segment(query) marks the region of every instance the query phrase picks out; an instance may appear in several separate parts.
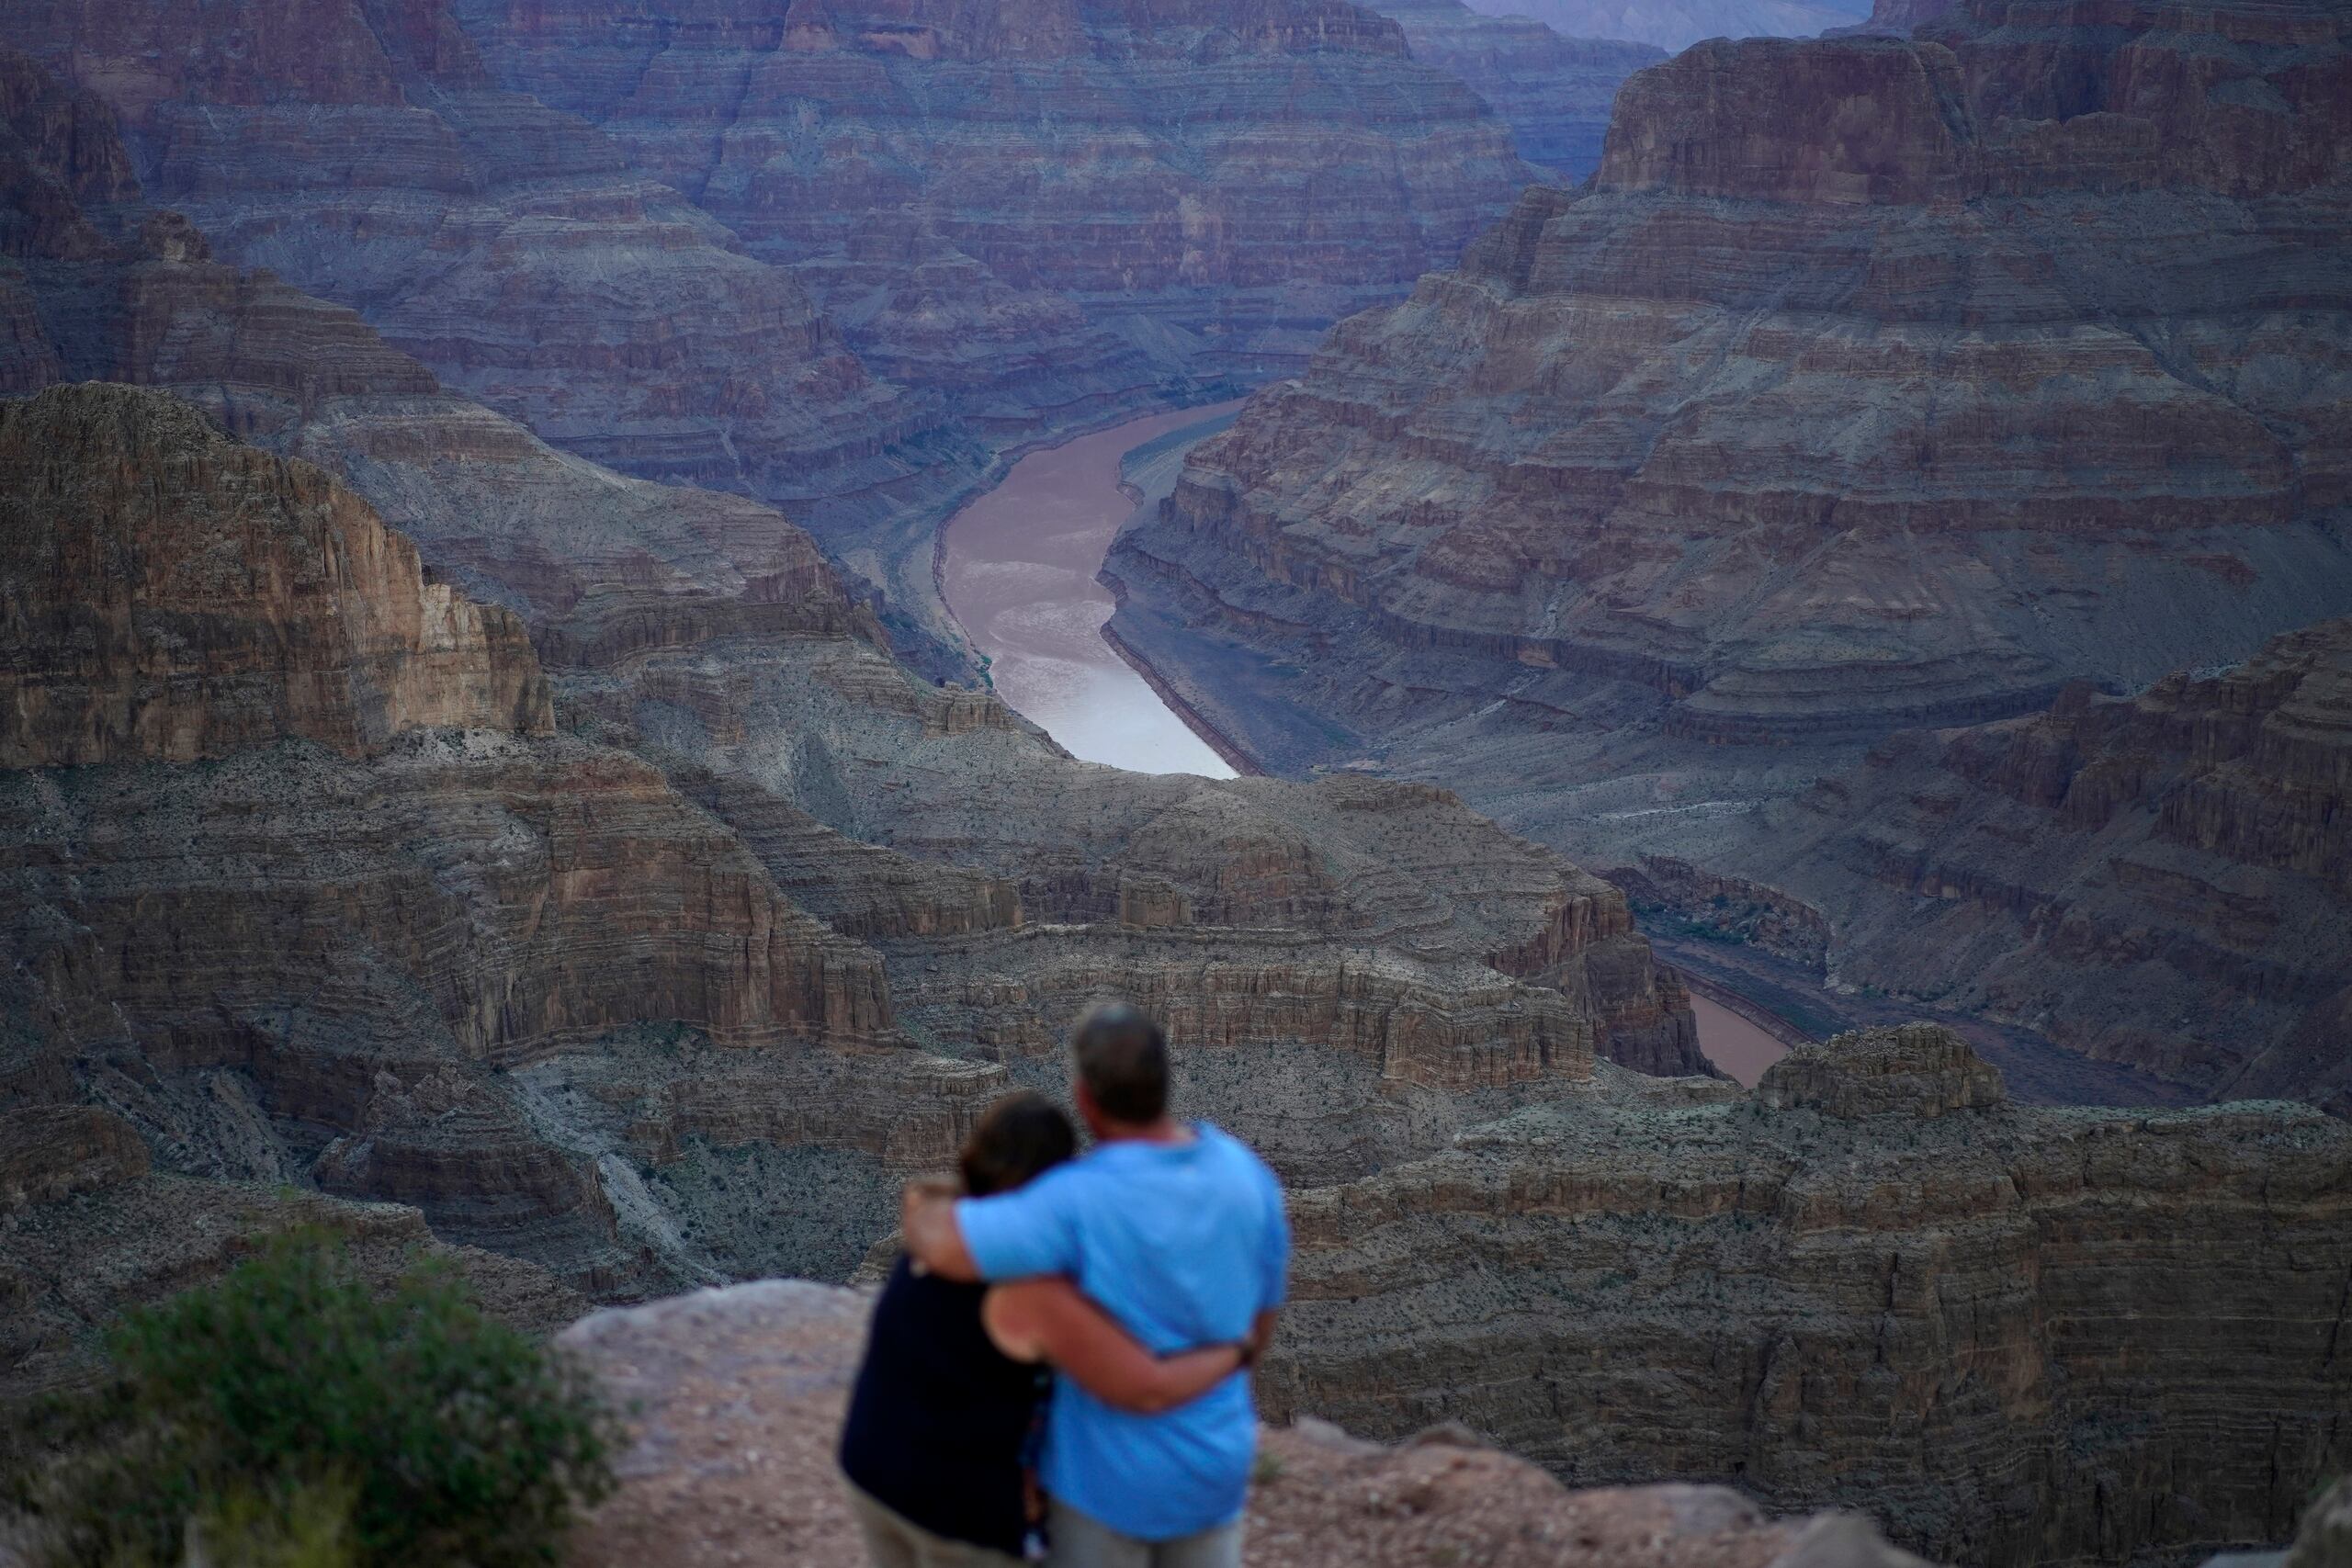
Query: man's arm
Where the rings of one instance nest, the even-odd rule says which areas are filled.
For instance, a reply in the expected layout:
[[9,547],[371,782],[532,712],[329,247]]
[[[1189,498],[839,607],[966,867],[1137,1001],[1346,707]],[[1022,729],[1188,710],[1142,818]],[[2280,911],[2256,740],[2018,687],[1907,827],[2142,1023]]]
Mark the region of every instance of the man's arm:
[[1104,1404],[1129,1412],[1155,1416],[1192,1401],[1231,1376],[1243,1363],[1243,1347],[1233,1344],[1199,1348],[1156,1358],[1122,1325],[1063,1279],[1050,1278],[1025,1280],[992,1288],[983,1304],[983,1325],[1000,1350],[1016,1360],[1046,1360]]
[[959,1190],[954,1182],[933,1179],[908,1182],[902,1196],[902,1232],[906,1252],[923,1269],[944,1279],[961,1282],[977,1282],[982,1278],[979,1268],[969,1253],[956,1220],[955,1205]]
[[1270,1307],[1256,1313],[1250,1335],[1244,1343],[1244,1364],[1253,1368],[1261,1360],[1273,1341],[1280,1308]]

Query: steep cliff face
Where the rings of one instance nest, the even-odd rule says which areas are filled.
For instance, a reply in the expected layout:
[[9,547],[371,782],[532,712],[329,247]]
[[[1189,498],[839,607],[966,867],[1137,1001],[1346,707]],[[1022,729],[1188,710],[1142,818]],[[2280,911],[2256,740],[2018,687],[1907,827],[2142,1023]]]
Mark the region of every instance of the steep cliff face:
[[453,0],[453,9],[501,82],[598,123],[643,167],[692,198],[823,300],[869,364],[911,385],[944,388],[988,429],[1013,435],[1048,427],[1081,400],[1102,413],[1180,382],[1297,355],[1320,325],[1448,262],[1529,177],[1502,126],[1458,80],[1412,59],[1394,25],[1339,0],[1250,0],[1234,5],[1051,0],[1017,6],[807,4],[763,9],[731,0],[650,7],[630,0],[521,6],[503,0]]
[[[1278,772],[1369,760],[1395,774],[1456,781],[1473,806],[1589,864],[1612,868],[1653,853],[1719,877],[1753,874],[1718,858],[1743,812],[1792,797],[1899,728],[1981,723],[2044,708],[2071,680],[2136,692],[2171,671],[2222,664],[2352,605],[2346,364],[2351,363],[2351,61],[2340,6],[2222,6],[2177,28],[2174,12],[1977,5],[1920,22],[1914,38],[1702,44],[1625,85],[1596,179],[1577,192],[1540,190],[1407,304],[1342,322],[1306,376],[1257,395],[1230,432],[1197,448],[1171,500],[1116,544],[1108,567],[1125,591],[1114,630],[1220,730]],[[2040,987],[2004,1010],[2032,1027],[2064,1011]],[[1885,968],[1871,983],[1940,994]],[[1959,967],[1915,947],[1924,975]]]
[[[945,1164],[979,1107],[1014,1080],[1057,1081],[1060,1032],[1096,996],[1126,991],[1162,1008],[1184,1033],[1189,1102],[1247,1130],[1295,1171],[1339,1179],[1436,1146],[1462,1122],[1580,1080],[1603,1050],[1695,1068],[1689,1009],[1605,887],[1424,788],[1141,779],[1071,761],[984,694],[913,680],[789,524],[751,504],[680,494],[667,514],[647,490],[516,438],[492,466],[400,447],[451,428],[512,429],[444,393],[347,389],[306,403],[256,382],[225,400],[284,441],[318,442],[357,479],[414,512],[479,502],[423,538],[480,576],[522,561],[512,595],[551,659],[567,734],[547,735],[546,684],[514,617],[421,581],[415,558],[356,496],[315,469],[235,444],[154,391],[61,387],[7,411],[5,474],[28,549],[55,558],[13,586],[28,686],[5,795],[10,1015],[24,1024],[0,1080],[5,1107],[104,1103],[137,1127],[166,1172],[293,1183],[418,1206],[439,1235],[531,1259],[600,1294],[775,1269],[844,1273],[888,1224],[893,1173]],[[588,547],[644,515],[662,557]],[[151,257],[138,267],[223,287],[226,268]],[[203,340],[224,328],[185,287],[167,292]],[[52,636],[79,615],[107,636]]]
[[413,548],[321,471],[238,445],[165,396],[125,388],[70,387],[0,408],[0,484],[10,536],[7,771],[0,773],[11,1016],[19,1021],[0,1089],[28,1107],[94,1099],[130,1119],[175,1171],[259,1179],[311,1179],[334,1190],[415,1201],[445,1234],[533,1258],[600,1289],[619,1287],[640,1270],[593,1169],[529,1113],[503,1073],[651,1019],[690,1028],[740,1056],[864,1049],[893,1037],[880,959],[791,907],[740,843],[633,757],[552,736],[548,685],[514,617],[422,581]]
[[2286,1540],[2312,1481],[2346,1464],[2346,1367],[2335,1352],[2352,1263],[2352,1128],[2312,1111],[2272,1102],[2163,1113],[2012,1109],[2000,1103],[1997,1078],[1947,1031],[1920,1026],[1804,1048],[1771,1069],[1753,1098],[1678,1105],[1599,1094],[1527,1111],[1463,1135],[1449,1154],[1295,1200],[1300,1255],[1272,1386],[1279,1403],[1379,1435],[1458,1418],[1578,1484],[1673,1476],[1733,1481],[1776,1509],[1868,1504],[1895,1540],[1939,1558],[1970,1562],[2112,1562],[2197,1545]]
[[1426,278],[1409,303],[1344,322],[1305,378],[1261,393],[1230,433],[1201,447],[1159,522],[1128,536],[1112,566],[1140,594],[1156,583],[1173,611],[1319,646],[1306,683],[1374,739],[1460,719],[1501,698],[1504,728],[1546,722],[1731,743],[1855,739],[1906,724],[1985,718],[2038,705],[2073,675],[2136,687],[2169,669],[2244,656],[2266,636],[2343,608],[2352,571],[2339,526],[2352,460],[2341,368],[2352,331],[2344,176],[2352,141],[2340,111],[2352,74],[2340,9],[2222,8],[2187,34],[2140,10],[2118,31],[2050,6],[2029,27],[1982,5],[1925,30],[1936,40],[1708,43],[1625,86],[1596,184],[1580,193],[1535,190],[1451,273]]
[[1415,59],[1442,69],[1468,84],[1510,125],[1520,157],[1562,184],[1582,180],[1598,164],[1614,96],[1630,74],[1666,57],[1657,45],[1612,37],[1565,37],[1526,15],[1487,16],[1456,0],[1381,0],[1368,8],[1398,23]]
[[[2340,620],[2277,639],[2246,663],[2218,674],[2171,676],[2131,700],[2074,689],[2045,713],[1988,726],[1897,736],[1794,800],[1728,827],[1713,858],[1825,917],[1834,936],[1817,957],[1843,979],[2027,1024],[2093,1056],[2132,1063],[2218,1096],[2291,1095],[2352,1114],[2352,1066],[2343,1047],[2352,964],[2352,622]],[[1698,919],[1709,917],[1705,898],[1672,900]]]
[[186,212],[237,263],[269,266],[299,286],[356,310],[447,383],[563,446],[639,473],[793,496],[855,497],[959,451],[932,412],[874,381],[791,278],[743,254],[732,237],[673,190],[629,170],[621,152],[585,123],[493,85],[470,44],[435,0],[341,0],[324,7],[252,3],[225,10],[173,0],[34,0],[0,18],[0,41],[31,51],[116,110],[149,195]]
[[[220,434],[193,410],[130,390],[56,390],[0,409],[0,610],[6,652],[0,685],[0,765],[18,767],[137,761],[187,761],[295,735],[352,755],[379,750],[405,729],[437,727],[549,733],[550,696],[517,618],[423,581],[413,546],[385,528],[364,503],[320,470],[271,458]],[[60,599],[58,582],[86,586],[84,597]]]
[[942,649],[959,641],[930,580],[933,532],[945,508],[1013,445],[1250,379],[1303,355],[1324,325],[1448,263],[1531,176],[1499,120],[1453,76],[1412,60],[1394,25],[1335,0],[1276,0],[1253,6],[811,7],[507,6],[490,0],[338,0],[326,12],[164,0],[38,0],[0,18],[0,41],[31,51],[116,109],[149,195],[192,217],[223,256],[354,309],[441,381],[562,448],[632,473],[785,502]]

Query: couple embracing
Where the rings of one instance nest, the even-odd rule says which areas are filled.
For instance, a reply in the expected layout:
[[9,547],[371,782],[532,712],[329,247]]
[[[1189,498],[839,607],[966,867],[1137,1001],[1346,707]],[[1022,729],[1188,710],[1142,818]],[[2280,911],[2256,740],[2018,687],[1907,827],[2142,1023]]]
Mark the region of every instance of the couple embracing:
[[991,1107],[962,1152],[962,1183],[915,1183],[905,1196],[905,1249],[879,1299],[842,1441],[842,1464],[876,1568],[984,1568],[1049,1558],[1058,1568],[1238,1568],[1242,1512],[1258,1436],[1248,1370],[1267,1342],[1283,1297],[1289,1238],[1278,1182],[1253,1153],[1216,1127],[1170,1118],[1168,1053],[1162,1030],[1135,1009],[1118,1005],[1091,1014],[1074,1038],[1073,1099],[1094,1145],[1080,1157],[1070,1121],[1044,1096],[1018,1093]]

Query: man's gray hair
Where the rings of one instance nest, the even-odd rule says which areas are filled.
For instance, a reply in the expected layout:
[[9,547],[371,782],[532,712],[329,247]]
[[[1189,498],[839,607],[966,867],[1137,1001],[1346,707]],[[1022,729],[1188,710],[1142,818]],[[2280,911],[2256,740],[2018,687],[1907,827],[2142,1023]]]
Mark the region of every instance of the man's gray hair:
[[1111,1003],[1094,1009],[1080,1024],[1073,1042],[1077,1075],[1102,1116],[1125,1124],[1144,1125],[1159,1121],[1167,1111],[1170,1077],[1166,1037],[1159,1024],[1141,1010],[1126,1003]]

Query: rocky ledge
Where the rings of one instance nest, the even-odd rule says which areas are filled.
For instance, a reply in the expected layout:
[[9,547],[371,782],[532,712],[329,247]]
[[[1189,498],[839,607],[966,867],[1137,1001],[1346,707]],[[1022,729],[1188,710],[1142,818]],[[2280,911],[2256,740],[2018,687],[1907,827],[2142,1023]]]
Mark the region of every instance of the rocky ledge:
[[[635,1445],[622,1461],[623,1487],[576,1534],[571,1560],[582,1568],[716,1568],[746,1562],[786,1562],[812,1568],[858,1568],[865,1561],[832,1459],[871,1296],[797,1280],[769,1280],[594,1314],[564,1332],[558,1342],[583,1358],[616,1399],[639,1411]],[[1250,1559],[1297,1568],[1433,1568],[1460,1563],[1551,1568],[1567,1559],[1597,1568],[1925,1568],[1917,1559],[1886,1546],[1865,1518],[1848,1514],[1775,1519],[1727,1487],[1667,1485],[1576,1492],[1459,1430],[1433,1431],[1396,1449],[1351,1439],[1331,1426],[1310,1419],[1264,1431],[1247,1524]]]

